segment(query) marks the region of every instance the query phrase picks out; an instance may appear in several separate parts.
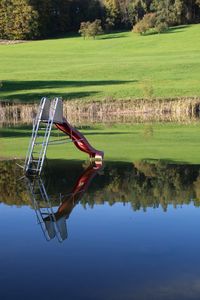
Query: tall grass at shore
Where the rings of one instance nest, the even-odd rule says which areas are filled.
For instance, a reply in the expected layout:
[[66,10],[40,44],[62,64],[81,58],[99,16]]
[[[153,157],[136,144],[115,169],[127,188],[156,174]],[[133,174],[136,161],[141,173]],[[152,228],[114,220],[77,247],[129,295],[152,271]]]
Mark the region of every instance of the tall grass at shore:
[[[65,101],[63,105],[63,113],[70,123],[77,125],[99,123],[103,124],[116,123],[133,123],[166,121],[167,122],[176,122],[189,123],[199,119],[200,111],[200,97],[181,97],[183,98],[165,99],[134,99],[125,100],[119,99],[120,100],[97,101],[86,102],[83,100]],[[1,103],[0,101],[0,126],[7,126],[32,123],[32,119],[37,114],[38,104],[29,104]]]

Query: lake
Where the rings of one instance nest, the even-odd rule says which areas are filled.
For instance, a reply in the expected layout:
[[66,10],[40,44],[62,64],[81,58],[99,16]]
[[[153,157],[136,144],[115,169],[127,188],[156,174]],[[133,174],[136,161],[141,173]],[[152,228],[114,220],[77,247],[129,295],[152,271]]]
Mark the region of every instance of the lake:
[[0,161],[0,224],[1,232],[0,265],[1,299],[113,299],[199,299],[200,287],[200,233],[200,165],[183,165],[167,164],[157,160],[153,165],[143,161],[135,163],[108,162],[102,167],[96,165],[92,166],[82,161],[48,160],[42,177],[34,179],[20,178],[23,174],[15,161]]

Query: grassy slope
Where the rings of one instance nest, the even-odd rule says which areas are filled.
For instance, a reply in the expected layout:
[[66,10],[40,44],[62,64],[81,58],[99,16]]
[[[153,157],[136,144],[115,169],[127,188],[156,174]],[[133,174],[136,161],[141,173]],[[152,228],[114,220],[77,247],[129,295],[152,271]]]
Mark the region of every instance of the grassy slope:
[[[200,163],[200,141],[199,137],[200,133],[200,128],[198,124],[186,125],[163,124],[145,125],[139,124],[141,125],[132,125],[115,126],[111,128],[104,128],[100,127],[95,129],[82,130],[86,135],[91,144],[98,149],[105,151],[105,160],[111,160],[134,161],[142,159],[159,159],[179,162],[194,163]],[[20,158],[25,156],[30,136],[30,130],[24,129],[16,129],[8,128],[2,130],[2,137],[0,141],[0,157],[9,158]],[[71,143],[49,147],[47,155],[50,158],[75,159],[87,159],[87,155],[79,151]],[[59,134],[57,130],[54,133]]]
[[80,98],[89,99],[100,99],[111,96],[117,98],[149,96],[153,88],[153,95],[161,97],[195,95],[200,96],[200,24],[186,27],[174,28],[168,33],[159,35],[141,36],[129,32],[106,35],[96,40],[84,40],[79,37],[31,42],[21,44],[0,46],[0,78],[3,82],[3,87],[0,94],[0,99],[18,99],[22,101],[30,101],[37,100],[44,95],[59,95],[66,99]]

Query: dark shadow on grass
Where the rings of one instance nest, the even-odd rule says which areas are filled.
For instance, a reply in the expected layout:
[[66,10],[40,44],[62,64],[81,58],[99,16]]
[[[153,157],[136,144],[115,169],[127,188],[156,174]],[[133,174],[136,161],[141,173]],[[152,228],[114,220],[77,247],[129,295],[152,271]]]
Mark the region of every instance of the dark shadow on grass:
[[167,30],[161,33],[162,34],[170,34],[184,32],[184,28],[186,27],[190,27],[187,25],[183,26],[171,27],[167,29]]
[[81,131],[81,128],[80,130],[85,136],[94,135],[94,136],[97,135],[125,135],[123,134],[127,135],[126,134],[132,135],[136,135],[136,133],[132,132],[102,132],[104,131],[100,132],[102,131],[98,132],[88,132],[84,131],[86,132]]
[[69,81],[51,80],[49,81],[3,81],[2,83],[3,85],[1,89],[2,92],[10,92],[8,91],[14,92],[14,91],[18,92],[22,90],[26,90],[43,89],[49,89],[75,87],[82,87],[97,86],[112,85],[123,84],[131,82],[135,82],[133,81],[117,80],[108,80],[92,81]]
[[189,25],[179,25],[181,26],[177,26],[168,28],[169,29],[165,32],[162,33],[164,34],[168,34],[177,33],[184,32],[184,29],[187,28],[192,27]]
[[159,33],[156,31],[149,31],[148,33],[148,31],[145,33],[141,35],[143,36],[148,36],[152,35],[165,34],[170,34],[184,32],[184,29],[190,27],[190,25],[179,25],[181,26],[171,27],[169,28],[165,31],[161,33]]
[[0,130],[0,138],[16,138],[25,137],[30,138],[31,136],[32,128],[30,125],[29,130],[28,128],[26,133],[26,131],[20,129],[8,128],[4,128],[6,129],[2,128]]
[[127,37],[127,33],[120,33],[120,35],[116,33],[110,33],[105,36],[101,36],[97,39],[101,40],[114,39],[124,38]]
[[185,31],[183,29],[191,27],[191,25],[180,25],[178,26],[170,27],[167,32],[172,32],[170,33],[174,32],[172,33],[178,32],[180,32]]
[[33,103],[38,102],[40,101],[42,97],[47,97],[51,98],[56,97],[62,97],[64,101],[65,100],[80,99],[85,97],[89,97],[99,93],[98,91],[79,92],[67,93],[59,93],[61,92],[55,93],[44,91],[44,93],[27,93],[23,94],[23,93],[15,95],[11,95],[3,97],[2,101],[5,102],[19,103],[24,102],[24,103],[28,102],[30,103],[35,102]]
[[[136,82],[135,80],[131,81],[119,80],[101,80],[97,81],[93,80],[89,81],[63,81],[57,80],[43,81],[37,80],[39,81],[3,81],[2,84],[1,92],[9,93],[7,94],[9,95],[1,96],[0,97],[3,101],[9,100],[7,101],[18,102],[23,101],[21,102],[39,101],[41,97],[45,96],[52,97],[59,96],[66,100],[77,99],[88,97],[93,95],[99,93],[99,91],[89,91],[89,88],[93,86],[100,87],[100,86],[111,85],[125,84],[127,83]],[[88,91],[70,92],[69,94],[67,89],[72,87],[76,88],[88,87]],[[66,88],[66,93],[53,92],[54,89],[58,89],[61,88]],[[39,93],[37,90],[40,90]]]
[[[0,137],[5,138],[16,138],[25,137],[30,138],[31,136],[32,129],[32,125],[28,125],[30,126],[22,126],[7,128],[1,128],[0,131]],[[106,136],[111,135],[119,135],[134,134],[136,133],[124,132],[102,132],[104,131],[89,132],[79,129],[78,129],[84,136],[97,135],[102,135]],[[57,129],[55,128],[51,133],[51,137],[57,137],[62,135],[62,136],[67,138],[68,136]],[[93,130],[92,126],[90,129]]]

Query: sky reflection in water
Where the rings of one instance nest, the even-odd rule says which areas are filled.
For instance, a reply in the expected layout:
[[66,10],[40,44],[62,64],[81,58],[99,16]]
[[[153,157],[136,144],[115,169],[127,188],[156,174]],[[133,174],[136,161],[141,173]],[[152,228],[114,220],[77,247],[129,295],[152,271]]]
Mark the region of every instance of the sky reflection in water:
[[[0,261],[0,280],[1,284],[0,295],[1,299],[11,299],[15,298],[24,299],[161,299],[199,299],[200,287],[200,233],[199,202],[198,198],[199,166],[168,166],[162,163],[152,166],[141,162],[138,166],[126,163],[108,163],[100,174],[93,178],[88,189],[76,203],[73,207],[70,214],[66,219],[68,238],[61,243],[55,238],[47,242],[38,224],[37,219],[24,185],[13,177],[16,172],[14,164],[1,165],[1,177],[0,188],[1,192],[0,219],[1,236]],[[52,198],[52,203],[55,213],[60,205],[58,193],[67,194],[72,190],[80,175],[85,173],[80,162],[67,164],[55,162],[50,162],[50,168],[44,175],[43,179],[47,192]]]

